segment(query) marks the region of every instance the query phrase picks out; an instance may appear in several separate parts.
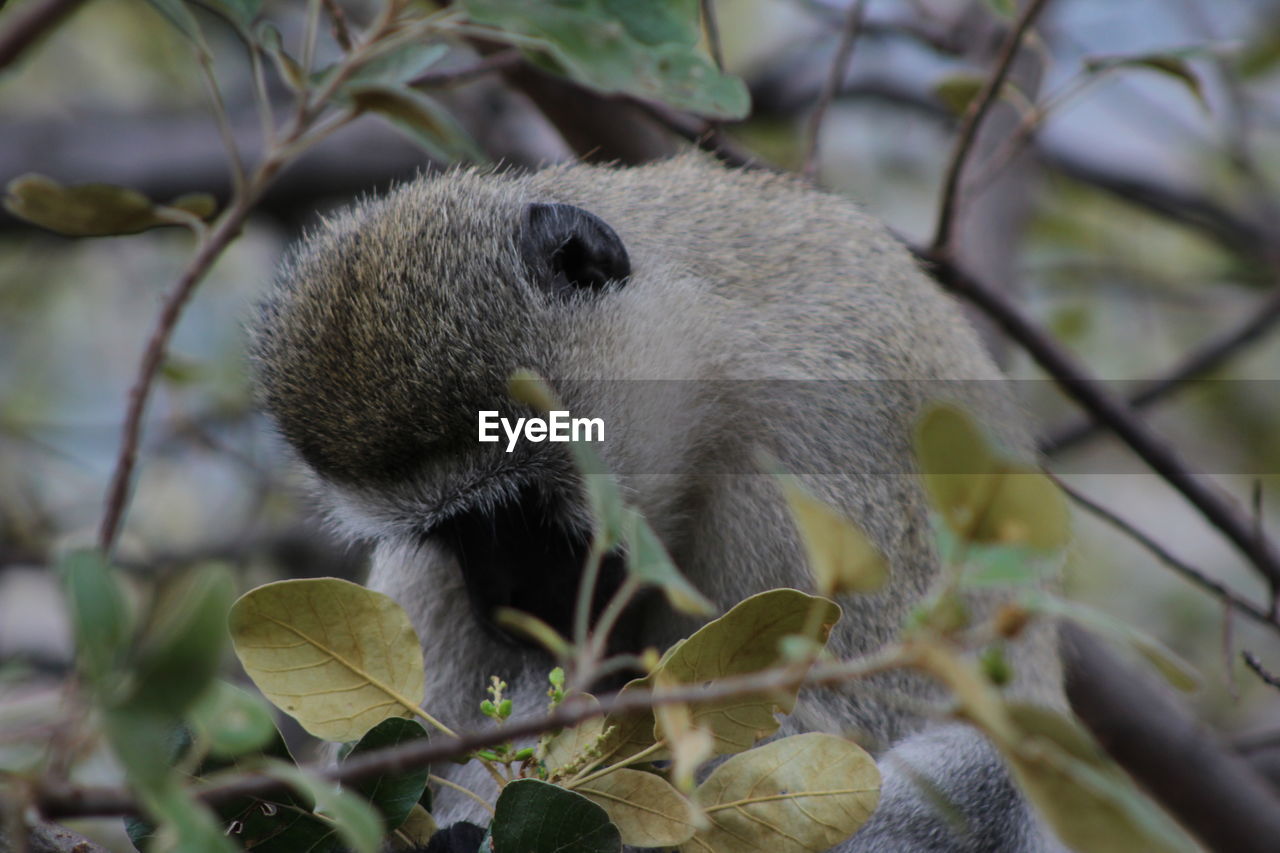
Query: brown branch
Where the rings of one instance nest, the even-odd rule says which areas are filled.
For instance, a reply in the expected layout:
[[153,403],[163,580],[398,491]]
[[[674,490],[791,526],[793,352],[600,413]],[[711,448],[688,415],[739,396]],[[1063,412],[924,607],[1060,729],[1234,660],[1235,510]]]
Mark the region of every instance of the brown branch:
[[352,48],[353,44],[346,15],[335,0],[323,0],[323,4],[331,22],[331,31],[334,39],[343,52],[349,52]]
[[827,80],[810,117],[808,129],[808,145],[801,172],[807,178],[812,179],[816,171],[817,165],[820,132],[829,108],[845,77],[864,18],[866,0],[855,0],[848,11]]
[[1280,623],[1261,607],[1240,596],[1206,573],[1175,556],[1163,546],[1131,523],[1055,477],[1058,486],[1074,501],[1090,512],[1116,528],[1147,550],[1161,562],[1196,585],[1205,590],[1233,609],[1274,630],[1280,631]]
[[945,174],[935,235],[931,244],[931,252],[939,255],[948,254],[952,238],[961,177],[983,121],[998,99],[1026,33],[1047,4],[1048,0],[1029,0],[1003,42],[995,68],[974,100],[969,104],[961,121],[960,129]]
[[183,309],[193,292],[225,248],[238,234],[259,193],[246,193],[239,196],[202,241],[196,253],[166,297],[154,324],[130,391],[118,458],[106,493],[104,513],[98,536],[99,546],[104,553],[110,553],[117,537],[126,506],[141,434],[143,415],[159,369],[167,352],[169,341]]
[[9,15],[9,25],[0,32],[0,69],[6,68],[47,31],[54,27],[82,4],[85,0],[47,0],[41,3],[34,3],[20,8]]
[[[338,766],[314,764],[302,767],[306,772],[335,782],[352,783],[419,768],[471,754],[477,750],[498,744],[518,741],[608,714],[642,712],[660,705],[709,701],[793,688],[802,684],[829,684],[876,673],[892,667],[910,665],[912,659],[902,654],[902,647],[889,647],[869,657],[851,661],[816,665],[806,673],[803,668],[789,667],[716,680],[711,686],[693,685],[669,688],[651,693],[616,693],[600,698],[597,705],[567,702],[550,715],[452,738],[437,737],[404,743],[351,757]],[[48,779],[36,786],[33,804],[46,819],[137,814],[141,806],[127,789],[79,786]],[[247,796],[265,798],[281,795],[287,787],[277,779],[263,774],[248,774],[198,789],[195,794],[203,802],[214,805]]]
[[[1260,340],[1280,325],[1280,286],[1277,286],[1249,315],[1235,327],[1214,336],[1187,355],[1163,377],[1142,384],[1128,399],[1128,405],[1134,409],[1140,409],[1168,396],[1192,381],[1214,372],[1248,346]],[[1084,442],[1102,429],[1097,421],[1080,420],[1053,433],[1041,445],[1041,453],[1053,455]]]
[[1155,471],[1180,493],[1249,560],[1274,588],[1280,583],[1280,562],[1270,541],[1257,533],[1252,519],[1232,501],[1213,487],[1205,484],[1176,450],[1147,426],[1125,403],[1123,399],[1111,393],[1076,358],[1029,318],[1006,296],[967,274],[948,258],[934,252],[917,247],[912,250],[944,287],[978,307],[1028,352],[1059,386],[1095,419],[1105,424],[1123,440]]
[[1242,657],[1247,666],[1265,683],[1274,688],[1280,689],[1280,676],[1279,676],[1265,668],[1260,659],[1253,653],[1247,650],[1242,652]]
[[1280,803],[1274,790],[1246,761],[1222,744],[1167,688],[1144,671],[1122,665],[1101,642],[1073,624],[1062,626],[1067,692],[1073,708],[1110,754],[1184,825],[1201,839],[1207,849],[1237,853],[1270,853],[1280,835]]

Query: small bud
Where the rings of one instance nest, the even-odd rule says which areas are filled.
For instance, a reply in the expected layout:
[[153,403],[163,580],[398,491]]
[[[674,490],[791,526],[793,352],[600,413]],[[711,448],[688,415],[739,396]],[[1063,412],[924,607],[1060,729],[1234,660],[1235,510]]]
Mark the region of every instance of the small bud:
[[551,670],[548,677],[550,684],[558,690],[562,690],[565,682],[565,673],[562,667],[556,667]]
[[521,761],[527,761],[533,757],[535,751],[533,747],[526,747],[515,753],[514,760]]
[[1013,671],[1007,659],[1001,646],[990,646],[981,653],[980,660],[980,666],[987,677],[995,686],[1005,686],[1013,679]]
[[494,702],[488,699],[484,699],[480,704],[480,711],[487,717],[494,718],[498,718],[498,709]]
[[1011,639],[1019,635],[1024,629],[1030,620],[1031,614],[1019,604],[1005,603],[996,613],[994,619],[994,627],[997,633],[1004,638]]
[[503,720],[508,719],[511,715],[513,708],[512,700],[508,699],[503,699],[497,706],[497,717]]

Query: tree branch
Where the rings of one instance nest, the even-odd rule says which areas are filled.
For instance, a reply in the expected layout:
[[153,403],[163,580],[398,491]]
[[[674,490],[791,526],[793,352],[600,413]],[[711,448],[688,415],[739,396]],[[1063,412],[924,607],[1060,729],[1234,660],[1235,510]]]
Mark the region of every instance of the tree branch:
[[10,14],[9,25],[0,31],[0,69],[4,69],[14,62],[20,55],[46,32],[54,27],[82,4],[85,0],[44,0],[44,2],[34,3],[23,7]]
[[1057,484],[1069,497],[1087,510],[1118,529],[1151,553],[1161,562],[1237,611],[1274,630],[1280,631],[1280,622],[1265,610],[1235,593],[1219,581],[1175,556],[1163,546],[1127,521],[1055,477]]
[[[1143,383],[1127,400],[1130,409],[1140,409],[1170,395],[1190,382],[1215,371],[1248,346],[1260,340],[1280,325],[1280,286],[1277,286],[1243,321],[1213,337],[1188,354],[1163,377]],[[1040,449],[1046,455],[1056,454],[1086,441],[1102,429],[1097,421],[1082,419],[1055,432],[1042,442]]]
[[808,145],[801,171],[805,177],[812,179],[816,172],[820,133],[828,110],[845,77],[864,18],[866,0],[855,0],[846,16],[827,80],[811,115],[808,127]]
[[1246,761],[1228,749],[1163,686],[1145,673],[1123,665],[1099,641],[1075,625],[1063,625],[1062,632],[1067,668],[1067,691],[1073,708],[1110,754],[1183,824],[1200,838],[1209,849],[1239,853],[1266,853],[1275,849],[1275,839],[1280,838],[1280,801],[1267,783]]
[[936,230],[931,245],[931,253],[942,255],[949,253],[952,239],[961,177],[983,121],[998,99],[1026,33],[1047,4],[1048,0],[1029,0],[1007,35],[993,71],[986,80],[982,89],[968,106],[961,122],[960,130],[945,173]]
[[1059,386],[1095,419],[1105,424],[1130,446],[1147,464],[1177,490],[1251,562],[1274,589],[1280,586],[1280,562],[1270,541],[1257,530],[1253,520],[1234,503],[1215,488],[1204,483],[1173,447],[1147,427],[1122,399],[1110,393],[1074,356],[1031,320],[1007,297],[969,275],[946,257],[916,246],[913,251],[944,287],[977,306],[1028,352]]

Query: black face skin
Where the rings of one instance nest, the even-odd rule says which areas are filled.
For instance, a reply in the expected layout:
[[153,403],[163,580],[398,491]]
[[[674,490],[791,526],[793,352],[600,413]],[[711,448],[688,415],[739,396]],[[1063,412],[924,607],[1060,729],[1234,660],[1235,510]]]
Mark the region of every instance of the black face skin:
[[[568,528],[562,522],[561,499],[538,486],[525,486],[515,498],[494,507],[464,511],[435,526],[427,536],[452,553],[458,561],[475,616],[496,637],[513,644],[526,643],[524,638],[509,634],[494,623],[493,614],[498,607],[509,607],[532,614],[566,637],[571,637],[579,583],[589,552],[590,538],[587,532]],[[604,556],[592,601],[592,622],[625,580],[623,555],[613,550]],[[638,652],[636,615],[633,607],[610,635],[610,652]]]
[[[427,535],[453,553],[460,565],[473,611],[494,635],[508,642],[523,642],[498,627],[492,619],[495,609],[506,606],[532,614],[566,637],[571,637],[580,579],[590,550],[590,533],[561,522],[566,515],[563,496],[539,485],[525,485],[514,498],[498,505],[464,511],[435,526]],[[533,203],[525,209],[520,228],[519,247],[532,286],[555,299],[568,299],[580,292],[604,298],[607,285],[623,285],[632,271],[625,245],[609,225],[586,210],[567,204]],[[593,622],[626,578],[623,555],[613,550],[603,558],[593,598],[591,615]],[[632,607],[610,634],[610,652],[639,652],[637,608]]]

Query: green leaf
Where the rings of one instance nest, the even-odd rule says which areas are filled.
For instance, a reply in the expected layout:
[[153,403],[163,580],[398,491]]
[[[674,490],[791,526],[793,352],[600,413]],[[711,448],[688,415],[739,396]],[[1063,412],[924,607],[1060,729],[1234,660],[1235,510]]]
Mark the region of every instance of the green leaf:
[[1149,800],[1078,724],[1061,714],[1028,705],[1010,704],[1007,709],[1019,732],[1018,739],[1003,749],[1022,788],[1063,842],[1078,853],[1123,853],[1140,850],[1150,853],[1191,853],[1199,849],[1171,819]]
[[[624,691],[646,689],[660,677],[680,684],[702,684],[721,678],[758,672],[784,661],[782,639],[794,635],[806,636],[823,645],[842,614],[838,604],[791,589],[774,589],[748,598],[668,651],[654,674],[627,684]],[[791,713],[798,693],[798,688],[689,704],[693,727],[707,729],[714,735],[716,755],[742,751],[778,729],[777,713]],[[634,754],[659,738],[652,712],[607,718],[604,725],[617,727],[606,743],[601,752],[615,760]]]
[[149,851],[175,850],[184,853],[233,853],[237,848],[226,835],[211,810],[197,801],[184,785],[174,783],[141,793],[150,813],[158,819],[154,840],[147,846]]
[[[448,45],[441,43],[426,43],[411,40],[364,63],[350,75],[340,89],[340,93],[370,85],[385,85],[393,87],[409,83],[443,58],[449,53]],[[331,71],[326,69],[312,76],[317,82]]]
[[1086,58],[1083,63],[1086,71],[1093,74],[1124,68],[1133,68],[1149,70],[1162,74],[1173,79],[1189,91],[1203,109],[1208,109],[1208,103],[1199,77],[1185,57],[1203,52],[1195,48],[1188,51],[1175,51],[1114,57],[1098,57]]
[[1001,457],[987,442],[969,415],[950,405],[934,405],[923,416],[917,426],[914,446],[929,499],[963,541],[989,544],[1024,545],[1037,550],[1052,551],[1064,548],[1070,534],[1070,516],[1060,491],[1048,477],[1031,466]]
[[968,72],[959,72],[947,76],[934,85],[933,95],[954,115],[963,115],[973,101],[982,90],[986,82],[986,76]]
[[808,492],[794,476],[778,474],[779,480],[794,522],[799,532],[820,593],[827,596],[843,593],[869,593],[883,588],[889,577],[889,566],[883,555],[854,523]]
[[224,622],[234,594],[233,582],[227,567],[217,564],[207,564],[189,571],[161,587],[149,612],[149,621],[142,629],[134,661],[135,683],[127,702],[176,716],[186,711],[211,684],[219,668],[226,641]]
[[562,73],[587,86],[605,93],[624,93],[665,102],[672,106],[716,117],[735,119],[747,116],[751,101],[742,80],[720,71],[698,48],[700,23],[698,3],[687,0],[657,0],[641,3],[618,0],[579,0],[562,3],[529,3],[524,0],[464,0],[462,5],[475,22],[491,26],[517,46],[540,53],[544,67]]
[[108,686],[107,679],[119,663],[124,647],[132,633],[130,609],[115,574],[96,549],[72,552],[59,563],[58,568],[66,594],[69,612],[76,640],[78,662],[88,678],[99,690]]
[[[429,770],[426,766],[418,769],[366,779],[349,786],[352,791],[366,798],[382,816],[385,828],[389,832],[398,828],[407,818],[426,788]],[[429,735],[418,721],[396,717],[384,720],[363,736],[355,745],[344,761],[356,755],[414,740],[425,740]]]
[[295,93],[303,92],[308,86],[308,78],[299,64],[285,51],[279,30],[270,22],[264,21],[259,23],[254,32],[258,42],[271,58],[283,82]]
[[281,761],[269,761],[263,763],[263,769],[314,800],[317,812],[325,815],[334,821],[337,835],[356,853],[377,853],[383,834],[383,820],[371,805],[360,797],[342,790],[329,781],[309,775],[298,767]]
[[346,88],[345,94],[359,111],[378,114],[407,135],[435,158],[448,162],[463,159],[480,161],[484,159],[483,155],[449,113],[434,100],[410,88],[377,84],[363,84]]
[[[166,216],[166,207],[157,205],[137,191],[104,183],[93,183],[65,186],[47,177],[36,174],[26,174],[9,182],[4,206],[15,216],[66,236],[103,236],[134,233],[161,226],[183,224],[171,215]],[[212,198],[203,194],[181,196],[171,205],[194,215],[211,212]]]
[[250,678],[272,703],[299,721],[310,733],[327,741],[354,741],[385,718],[411,715],[423,695],[425,677],[420,643],[405,611],[390,597],[338,578],[285,580],[259,587],[243,595],[232,607],[229,621],[234,649]]
[[629,573],[644,583],[656,586],[662,590],[669,604],[678,611],[693,615],[706,616],[715,613],[715,606],[694,587],[679,571],[649,523],[638,511],[629,508],[625,511],[624,540],[627,547],[627,568]]
[[694,834],[697,817],[690,801],[660,776],[642,771],[622,768],[576,787],[577,791],[603,808],[619,831],[623,844],[635,847],[650,848],[675,846],[689,840]]
[[263,0],[201,0],[202,4],[226,18],[244,32],[248,32],[261,10]]
[[189,715],[191,722],[207,741],[210,756],[216,759],[228,759],[262,750],[278,736],[271,710],[261,698],[224,681],[215,681],[211,689],[205,692],[193,706]]
[[203,34],[195,18],[187,4],[181,0],[146,0],[150,5],[183,34],[198,44],[203,44]]
[[602,808],[581,795],[548,783],[530,779],[522,779],[507,783],[498,799],[491,828],[493,849],[497,851],[517,851],[521,853],[620,853],[622,844],[619,832]]
[[710,821],[710,827],[699,832],[680,848],[682,853],[811,853],[831,848],[853,835],[870,817],[879,800],[880,774],[872,757],[852,742],[830,734],[808,733],[778,740],[735,756],[716,768],[695,793],[695,800]]

